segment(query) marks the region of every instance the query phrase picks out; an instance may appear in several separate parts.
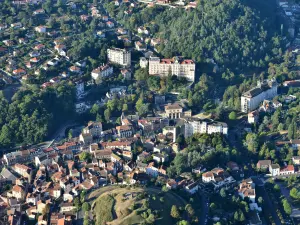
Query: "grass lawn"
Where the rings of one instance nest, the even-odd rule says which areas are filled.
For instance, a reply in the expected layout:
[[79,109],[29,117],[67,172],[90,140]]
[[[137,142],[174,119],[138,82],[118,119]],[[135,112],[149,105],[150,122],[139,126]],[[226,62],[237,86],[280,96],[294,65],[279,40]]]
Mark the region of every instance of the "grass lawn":
[[105,195],[97,200],[95,205],[94,209],[96,220],[96,224],[99,225],[105,225],[107,221],[112,221],[114,218],[113,213],[113,209],[115,201],[115,199],[110,195]]
[[[95,219],[97,225],[101,225],[105,224],[112,225],[119,225],[124,224],[128,225],[139,224],[146,220],[141,215],[150,209],[152,213],[156,210],[157,212],[155,220],[155,224],[172,225],[176,222],[170,217],[170,213],[172,205],[175,205],[184,207],[186,203],[184,200],[172,192],[168,193],[159,194],[160,190],[152,188],[148,188],[144,189],[140,188],[122,188],[116,187],[113,189],[107,189],[105,193],[101,192],[100,197],[94,202],[93,207],[93,212]],[[143,206],[147,198],[149,202],[149,208]],[[140,198],[136,197],[143,192],[146,194],[145,197]],[[159,199],[163,197],[164,201],[162,203]],[[95,194],[89,197],[93,198]],[[131,207],[135,204],[135,208]]]

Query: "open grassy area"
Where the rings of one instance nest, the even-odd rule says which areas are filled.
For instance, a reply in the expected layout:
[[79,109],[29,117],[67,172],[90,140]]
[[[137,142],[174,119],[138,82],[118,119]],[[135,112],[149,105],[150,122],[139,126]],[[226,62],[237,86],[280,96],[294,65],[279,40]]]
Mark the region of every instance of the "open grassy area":
[[112,221],[114,218],[113,212],[113,208],[115,201],[115,199],[110,195],[108,194],[102,197],[97,200],[97,204],[95,204],[94,208],[94,212],[98,212],[94,214],[96,218],[97,223],[95,224],[103,225],[101,224],[106,224],[106,221]]
[[[159,189],[149,188],[144,189],[140,188],[120,188],[116,187],[113,189],[107,189],[107,191],[102,193],[95,201],[93,205],[93,212],[95,219],[96,225],[110,224],[111,225],[119,225],[124,224],[128,225],[135,224],[140,224],[144,221],[154,220],[156,224],[170,225],[176,223],[170,216],[171,207],[174,205],[185,207],[186,202],[175,194],[171,192],[167,193],[162,193]],[[94,198],[94,195],[90,197]]]

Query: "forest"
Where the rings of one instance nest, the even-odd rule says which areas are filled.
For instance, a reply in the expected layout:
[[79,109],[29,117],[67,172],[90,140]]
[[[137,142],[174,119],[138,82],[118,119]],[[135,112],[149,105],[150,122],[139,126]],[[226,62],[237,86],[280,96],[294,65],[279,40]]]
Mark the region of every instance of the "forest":
[[176,55],[181,55],[185,57],[194,59],[198,62],[203,62],[216,63],[220,69],[229,69],[233,71],[242,71],[248,69],[267,68],[268,62],[282,54],[282,42],[281,37],[276,34],[272,17],[267,19],[261,17],[259,11],[246,5],[244,1],[234,0],[228,0],[220,1],[216,0],[208,1],[204,0],[200,1],[196,9],[191,11],[180,8],[169,10],[164,7],[155,6],[151,8],[147,7],[137,10],[130,16],[124,15],[122,6],[115,10],[111,3],[106,4],[107,9],[112,15],[116,14],[116,18],[128,28],[132,30],[136,30],[140,26],[148,27],[151,35],[164,41],[156,49],[166,58]]
[[0,127],[2,128],[0,132],[0,148],[11,147],[17,143],[20,144],[29,144],[41,142],[53,132],[64,122],[68,119],[70,119],[73,113],[74,101],[74,87],[69,84],[63,84],[53,88],[49,88],[42,90],[33,87],[29,89],[19,91],[13,96],[12,101],[9,103],[1,93],[0,99]]

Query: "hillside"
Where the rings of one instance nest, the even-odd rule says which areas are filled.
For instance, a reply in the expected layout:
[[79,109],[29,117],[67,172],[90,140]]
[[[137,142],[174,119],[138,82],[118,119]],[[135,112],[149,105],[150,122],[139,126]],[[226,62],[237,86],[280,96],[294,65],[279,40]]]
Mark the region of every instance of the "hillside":
[[156,189],[147,188],[149,189],[136,188],[132,189],[118,188],[103,194],[93,203],[93,212],[95,219],[96,225],[108,224],[112,225],[127,224],[127,225],[134,224],[152,223],[159,224],[174,224],[173,218],[170,215],[172,205],[185,207],[185,203],[182,199],[171,193],[163,193]]

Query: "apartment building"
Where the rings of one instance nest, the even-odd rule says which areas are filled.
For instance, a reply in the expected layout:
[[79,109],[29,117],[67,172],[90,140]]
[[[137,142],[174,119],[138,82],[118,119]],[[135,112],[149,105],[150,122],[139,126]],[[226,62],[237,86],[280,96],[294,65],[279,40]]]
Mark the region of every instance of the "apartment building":
[[209,120],[189,119],[185,119],[184,130],[184,135],[186,138],[191,136],[196,133],[205,133],[210,134],[215,133],[219,133],[227,135],[228,133],[228,127],[226,123]]
[[175,75],[179,77],[184,77],[188,80],[190,81],[194,81],[195,77],[195,72],[196,66],[194,61],[189,59],[184,59],[181,57],[176,56],[171,59],[161,59],[158,57],[150,57],[149,62],[149,74],[152,75],[166,76],[171,73],[173,75]]
[[107,77],[111,76],[113,73],[113,67],[112,67],[107,64],[96,68],[92,71],[91,75],[94,80],[96,80],[100,78]]
[[252,111],[259,107],[260,104],[266,99],[270,99],[274,98],[277,94],[277,90],[278,84],[275,80],[265,80],[262,82],[258,81],[258,83],[256,87],[242,94],[241,99],[241,111],[245,113],[251,112]]
[[127,49],[112,48],[107,50],[108,60],[113,63],[121,65],[126,67],[131,65],[131,52],[126,50]]

